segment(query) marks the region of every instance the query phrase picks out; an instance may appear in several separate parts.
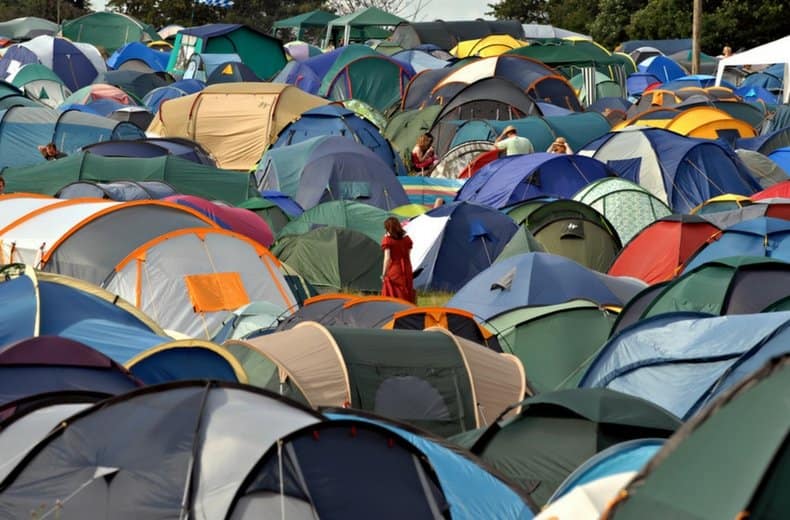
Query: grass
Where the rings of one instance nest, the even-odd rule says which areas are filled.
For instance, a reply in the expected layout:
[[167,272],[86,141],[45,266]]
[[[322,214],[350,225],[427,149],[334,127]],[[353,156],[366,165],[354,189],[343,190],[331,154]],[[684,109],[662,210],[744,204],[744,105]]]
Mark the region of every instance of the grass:
[[438,291],[440,292],[418,292],[417,297],[417,305],[425,307],[443,307],[452,297],[454,293]]

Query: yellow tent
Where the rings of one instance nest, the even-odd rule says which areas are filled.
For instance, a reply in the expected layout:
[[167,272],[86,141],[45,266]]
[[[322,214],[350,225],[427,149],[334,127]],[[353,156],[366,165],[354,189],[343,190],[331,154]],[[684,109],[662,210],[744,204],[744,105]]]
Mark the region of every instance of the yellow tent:
[[704,202],[690,211],[691,214],[698,214],[711,213],[719,211],[724,211],[738,209],[753,204],[753,202],[749,197],[736,194],[724,194],[709,199]]
[[754,127],[744,121],[734,118],[726,112],[710,106],[696,106],[683,111],[673,118],[665,128],[685,136],[709,139],[718,139],[723,133],[735,131],[742,138],[755,137],[757,133]]
[[196,141],[214,156],[220,168],[247,171],[258,162],[267,146],[276,139],[277,134],[287,125],[309,109],[328,104],[326,100],[309,94],[293,86],[282,84],[253,82],[249,83],[222,83],[208,86],[203,91],[187,96],[170,100],[163,103],[148,129],[149,133],[164,137],[181,137]]
[[612,130],[617,131],[624,129],[631,126],[645,126],[659,128],[666,128],[679,111],[671,108],[655,107],[639,113],[631,118],[624,121],[613,126]]
[[464,58],[472,56],[489,57],[494,56],[498,56],[510,50],[526,46],[529,43],[517,39],[509,35],[490,35],[483,38],[463,41],[460,42],[449,52],[459,58]]

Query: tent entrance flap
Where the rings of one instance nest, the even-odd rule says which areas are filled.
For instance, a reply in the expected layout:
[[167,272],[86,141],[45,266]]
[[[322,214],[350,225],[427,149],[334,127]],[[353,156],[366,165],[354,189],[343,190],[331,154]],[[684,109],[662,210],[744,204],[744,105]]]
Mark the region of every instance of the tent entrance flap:
[[240,274],[236,272],[224,272],[222,273],[214,273],[184,276],[186,287],[195,312],[206,312],[233,311],[251,302],[244,286]]

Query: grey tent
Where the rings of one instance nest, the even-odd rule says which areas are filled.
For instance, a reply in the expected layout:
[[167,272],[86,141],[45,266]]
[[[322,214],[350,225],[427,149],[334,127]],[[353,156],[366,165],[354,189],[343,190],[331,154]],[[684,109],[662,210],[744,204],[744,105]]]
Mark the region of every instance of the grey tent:
[[494,34],[506,34],[518,39],[524,39],[524,29],[518,20],[501,20],[491,21],[487,20],[449,21],[437,20],[432,22],[403,22],[398,25],[389,39],[405,49],[410,49],[426,44],[431,44],[448,51],[457,45],[460,41],[477,39]]

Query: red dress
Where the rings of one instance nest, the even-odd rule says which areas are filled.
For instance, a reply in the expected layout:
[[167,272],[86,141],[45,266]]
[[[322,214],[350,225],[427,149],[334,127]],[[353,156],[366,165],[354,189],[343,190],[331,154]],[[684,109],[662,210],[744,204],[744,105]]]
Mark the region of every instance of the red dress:
[[410,254],[413,244],[410,238],[407,235],[400,239],[396,239],[388,235],[385,235],[381,244],[382,250],[389,249],[390,253],[390,263],[385,274],[382,285],[382,296],[396,297],[414,303],[416,302],[416,297],[413,285],[413,277],[412,268],[410,260]]

